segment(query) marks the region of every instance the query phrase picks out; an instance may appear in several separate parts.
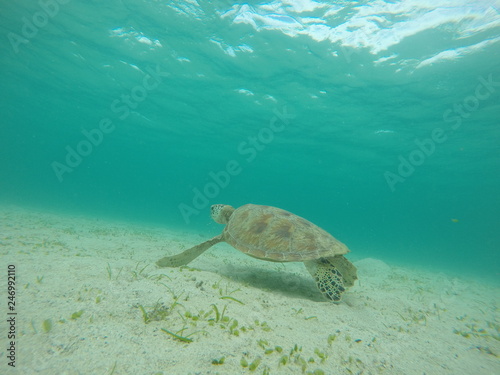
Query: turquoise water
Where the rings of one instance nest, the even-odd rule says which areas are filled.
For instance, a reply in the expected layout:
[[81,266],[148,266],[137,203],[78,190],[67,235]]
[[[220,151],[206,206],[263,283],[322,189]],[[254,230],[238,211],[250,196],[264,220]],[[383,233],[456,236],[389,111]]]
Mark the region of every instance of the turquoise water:
[[369,256],[395,262],[499,277],[500,145],[500,21],[498,1],[436,1],[424,6],[422,1],[325,2],[293,1],[282,2],[108,1],[47,0],[38,2],[4,2],[0,7],[0,80],[1,84],[0,195],[2,203],[140,222],[152,222],[213,235],[221,228],[209,222],[209,204],[222,203],[238,206],[249,202],[282,207],[316,223],[350,246],[353,259]]

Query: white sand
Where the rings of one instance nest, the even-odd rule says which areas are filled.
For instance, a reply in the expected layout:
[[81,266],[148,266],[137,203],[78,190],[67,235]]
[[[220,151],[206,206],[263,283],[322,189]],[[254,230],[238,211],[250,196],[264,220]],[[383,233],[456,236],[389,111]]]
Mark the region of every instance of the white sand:
[[[484,375],[500,374],[499,286],[453,277],[443,273],[433,273],[390,266],[376,259],[363,259],[357,262],[359,280],[338,305],[324,301],[301,263],[282,264],[260,261],[246,256],[224,244],[218,244],[183,269],[159,269],[153,263],[161,257],[178,252],[209,238],[198,234],[173,232],[166,228],[144,227],[36,212],[12,207],[0,209],[1,301],[0,374],[264,374],[302,374],[321,369],[324,374],[459,374]],[[7,264],[16,264],[17,298],[17,356],[15,369],[8,367],[6,358],[7,338],[6,284]],[[257,358],[262,359],[254,372],[241,365],[242,357],[250,364]],[[189,337],[190,343],[180,341],[165,332],[161,328]],[[155,319],[145,324],[139,304]],[[49,319],[53,324],[47,333],[42,323]],[[212,361],[223,358],[225,363],[216,366]],[[71,316],[82,310],[81,317]],[[220,314],[217,320],[214,306]]]

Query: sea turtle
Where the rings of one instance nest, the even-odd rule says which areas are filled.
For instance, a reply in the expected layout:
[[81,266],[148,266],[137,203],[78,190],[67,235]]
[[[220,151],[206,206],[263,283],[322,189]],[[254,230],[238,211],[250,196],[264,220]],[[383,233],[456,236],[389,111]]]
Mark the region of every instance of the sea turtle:
[[348,288],[352,286],[357,278],[355,266],[342,255],[349,252],[347,246],[337,240],[327,232],[310,222],[298,216],[279,208],[261,205],[247,204],[236,209],[229,205],[217,204],[211,207],[211,216],[218,224],[227,224],[221,234],[209,240],[173,256],[165,257],[156,262],[159,267],[175,267],[187,264],[215,244],[224,241],[246,254],[259,259],[276,262],[290,262],[299,261],[304,263],[307,269],[314,278],[319,289],[324,296],[335,302],[340,301],[342,293]]

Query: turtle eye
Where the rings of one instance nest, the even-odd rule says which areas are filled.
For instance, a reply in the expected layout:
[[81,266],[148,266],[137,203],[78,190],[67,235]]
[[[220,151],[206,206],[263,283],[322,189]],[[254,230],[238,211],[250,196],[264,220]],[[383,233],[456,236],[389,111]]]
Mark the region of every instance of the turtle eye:
[[216,204],[211,206],[211,216],[213,217],[217,215],[222,209],[224,205],[220,204]]

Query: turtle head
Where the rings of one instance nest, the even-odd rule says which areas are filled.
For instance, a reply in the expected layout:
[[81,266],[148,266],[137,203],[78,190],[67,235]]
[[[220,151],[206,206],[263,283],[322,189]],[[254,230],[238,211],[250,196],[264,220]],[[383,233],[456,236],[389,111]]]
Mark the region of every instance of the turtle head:
[[232,206],[228,205],[220,204],[216,204],[211,206],[211,216],[214,221],[220,224],[227,224],[231,215],[234,211],[235,210]]

